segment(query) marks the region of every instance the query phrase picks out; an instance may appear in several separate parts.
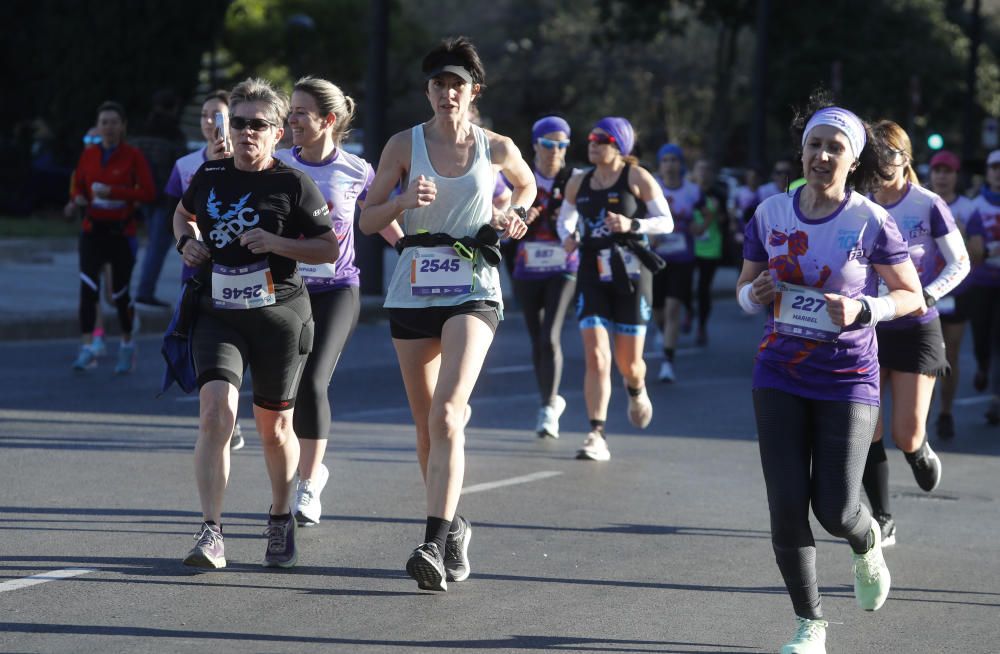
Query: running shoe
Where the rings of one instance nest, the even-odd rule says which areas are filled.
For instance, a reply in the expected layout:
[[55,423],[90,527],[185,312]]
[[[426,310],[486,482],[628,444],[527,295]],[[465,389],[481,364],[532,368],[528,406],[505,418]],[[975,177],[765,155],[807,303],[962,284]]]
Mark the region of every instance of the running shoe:
[[468,551],[472,534],[471,524],[464,518],[457,515],[452,523],[458,525],[458,530],[454,532],[449,531],[445,545],[444,559],[447,581],[460,582],[465,580],[470,576],[471,568],[468,557]]
[[605,462],[611,459],[610,452],[605,439],[598,431],[590,431],[586,438],[583,447],[576,452],[576,459]]
[[954,419],[950,413],[940,413],[936,422],[936,431],[938,439],[947,440],[954,439],[955,433]]
[[661,364],[659,372],[658,378],[659,382],[672,383],[676,380],[676,378],[673,366],[671,362],[664,360]]
[[797,627],[796,632],[792,639],[782,647],[781,654],[826,654],[825,646],[827,621],[820,619],[812,619],[797,617]]
[[322,510],[320,495],[328,480],[329,476],[328,468],[324,464],[320,464],[316,478],[301,480],[297,484],[294,515],[300,527],[314,526],[320,522]]
[[988,375],[987,371],[978,368],[973,379],[973,386],[976,391],[981,392],[986,390],[988,382]]
[[942,474],[942,465],[940,460],[925,438],[923,445],[914,453],[905,453],[905,457],[911,468],[915,479],[919,487],[926,492],[931,492],[939,485]]
[[988,424],[994,426],[1000,424],[1000,404],[995,400],[991,402],[990,406],[984,415]]
[[854,586],[856,600],[862,609],[868,611],[875,611],[882,607],[889,593],[891,582],[891,578],[882,553],[881,534],[879,523],[873,519],[871,525],[870,539],[873,544],[869,551],[863,554],[852,553],[855,579]]
[[878,523],[880,528],[883,548],[896,545],[896,526],[894,520],[890,514],[874,514],[873,517]]
[[644,429],[650,424],[653,413],[653,407],[645,387],[645,385],[640,391],[639,395],[633,396],[629,393],[627,415],[630,423],[637,428]]
[[234,428],[230,442],[230,451],[237,451],[241,449],[245,446],[245,441],[242,435],[241,428],[238,421],[234,424]]
[[547,405],[540,408],[535,431],[539,438],[546,438],[559,439],[559,419],[563,413],[566,407],[566,400],[561,396],[557,395],[550,405]]
[[296,520],[294,516],[290,516],[287,520],[275,520],[269,516],[268,525],[263,534],[268,540],[263,566],[270,567],[291,568],[297,563],[297,551],[295,542]]
[[136,347],[134,342],[126,344],[124,342],[119,348],[117,364],[113,372],[117,375],[130,373],[134,370],[136,355]]
[[217,569],[226,567],[223,536],[219,528],[203,523],[199,532],[192,537],[197,541],[196,545],[191,549],[183,561],[184,565],[200,568]]
[[97,358],[95,353],[91,347],[87,345],[82,345],[77,356],[72,365],[73,370],[83,371],[97,367]]
[[102,336],[97,336],[95,335],[92,340],[90,347],[93,352],[95,357],[102,357],[107,354],[107,350],[105,342]]
[[171,305],[155,297],[141,297],[136,299],[134,303],[136,308],[138,309],[157,312],[164,312],[171,309]]
[[443,557],[437,545],[431,541],[417,547],[411,555],[406,564],[407,575],[417,581],[419,589],[434,591],[447,591],[446,571]]

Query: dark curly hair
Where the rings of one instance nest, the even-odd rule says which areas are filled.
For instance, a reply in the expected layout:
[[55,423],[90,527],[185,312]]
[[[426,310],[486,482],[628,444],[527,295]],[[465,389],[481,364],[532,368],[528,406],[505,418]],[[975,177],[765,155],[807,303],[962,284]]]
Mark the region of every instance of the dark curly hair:
[[[883,182],[891,179],[893,174],[892,167],[893,153],[884,141],[875,137],[869,123],[862,119],[866,138],[865,146],[857,159],[857,165],[847,178],[847,187],[862,193],[874,192]],[[821,88],[813,91],[805,107],[796,109],[790,127],[798,161],[802,159],[802,138],[805,127],[816,112],[829,107],[836,106],[829,91]]]
[[473,43],[465,36],[444,38],[440,43],[425,56],[422,63],[422,70],[425,75],[445,65],[458,65],[464,67],[471,75],[473,83],[480,85],[480,96],[486,87],[485,80],[486,76],[483,65],[477,50]]

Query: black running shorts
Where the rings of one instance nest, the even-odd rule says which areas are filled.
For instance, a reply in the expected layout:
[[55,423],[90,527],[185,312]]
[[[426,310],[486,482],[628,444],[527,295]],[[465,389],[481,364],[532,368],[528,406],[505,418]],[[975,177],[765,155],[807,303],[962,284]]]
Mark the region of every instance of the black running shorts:
[[879,364],[881,368],[901,372],[920,374],[936,377],[944,376],[950,373],[950,367],[946,358],[944,341],[940,321],[936,319],[930,322],[901,329],[895,329],[880,327],[876,328]]
[[485,322],[495,335],[500,319],[498,304],[491,301],[477,300],[451,306],[439,306],[419,308],[388,308],[392,339],[409,340],[428,338],[440,339],[445,322],[452,317],[459,315],[471,315]]

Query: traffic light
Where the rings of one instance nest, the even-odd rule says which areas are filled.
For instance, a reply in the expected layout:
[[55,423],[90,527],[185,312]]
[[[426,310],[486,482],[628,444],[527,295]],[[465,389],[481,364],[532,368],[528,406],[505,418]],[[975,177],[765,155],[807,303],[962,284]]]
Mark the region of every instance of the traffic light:
[[928,147],[932,150],[940,150],[944,145],[944,140],[941,134],[937,133],[933,133],[928,136],[927,141]]

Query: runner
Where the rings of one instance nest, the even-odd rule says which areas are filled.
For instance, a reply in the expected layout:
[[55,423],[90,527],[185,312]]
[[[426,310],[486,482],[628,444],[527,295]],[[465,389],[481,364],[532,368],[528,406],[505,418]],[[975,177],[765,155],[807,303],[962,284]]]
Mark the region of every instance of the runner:
[[[920,488],[929,493],[940,483],[942,464],[927,442],[926,423],[936,379],[949,373],[942,332],[935,303],[968,275],[969,259],[962,236],[946,204],[939,196],[921,187],[912,165],[912,147],[909,137],[898,124],[885,120],[872,126],[873,135],[892,155],[892,176],[875,191],[873,199],[892,215],[902,234],[920,278],[927,310],[880,323],[876,328],[882,393],[892,397],[891,430],[893,442],[905,455]],[[880,414],[864,471],[863,483],[875,519],[879,522],[883,547],[896,543],[896,527],[889,506],[889,468],[883,443],[884,419]],[[937,266],[939,256],[945,261],[944,267]]]
[[[955,429],[952,411],[960,374],[959,368],[961,345],[970,313],[969,277],[967,276],[953,291],[940,299],[936,305],[940,315],[947,359],[952,372],[940,380],[941,389],[939,414],[936,423],[937,437],[946,440],[954,437]],[[974,210],[973,200],[955,191],[960,163],[958,156],[949,151],[941,150],[930,159],[931,188],[947,203],[958,228],[963,234]]]
[[787,159],[779,159],[775,161],[771,174],[771,180],[758,188],[758,203],[776,194],[788,192],[789,184],[792,179],[793,169],[793,165],[791,161]]
[[[476,47],[465,37],[445,39],[424,58],[425,92],[434,115],[429,121],[394,135],[384,149],[362,213],[361,228],[367,235],[383,229],[402,216],[406,235],[401,241],[402,252],[391,280],[385,304],[389,311],[391,332],[416,429],[418,458],[426,485],[427,513],[424,542],[414,550],[405,567],[423,590],[446,591],[448,581],[464,581],[470,574],[468,551],[472,530],[468,520],[455,514],[464,479],[464,429],[468,402],[503,312],[497,267],[500,263],[497,230],[518,239],[526,233],[525,219],[536,192],[532,174],[511,139],[470,124],[467,111],[485,88],[485,73]],[[512,205],[507,214],[494,214],[492,204],[497,169],[512,183]],[[390,198],[391,191],[401,181],[405,191]]]
[[994,150],[988,155],[986,163],[986,182],[982,187],[980,194],[974,199],[975,211],[968,224],[969,251],[973,262],[976,266],[971,276],[971,320],[977,369],[974,379],[975,390],[983,391],[989,388],[992,399],[985,417],[990,425],[1000,424],[1000,150]]
[[538,437],[559,438],[559,419],[566,407],[565,399],[558,394],[563,368],[561,333],[566,313],[576,291],[576,271],[579,265],[577,253],[567,254],[560,243],[556,222],[572,170],[565,165],[566,150],[570,142],[571,128],[562,117],[546,116],[535,122],[532,128],[532,139],[535,156],[533,169],[538,195],[527,213],[528,232],[519,244],[513,275],[514,291],[532,341],[532,360],[541,400],[535,431]]
[[[879,397],[877,346],[873,326],[882,320],[923,310],[919,280],[897,228],[886,211],[855,190],[871,188],[888,175],[889,158],[856,115],[813,96],[810,110],[796,118],[792,126],[802,130],[801,157],[808,183],[793,194],[777,194],[761,203],[746,230],[743,267],[737,285],[738,304],[748,313],[769,312],[753,372],[753,397],[761,459],[771,520],[772,546],[797,618],[797,633],[781,650],[782,654],[825,653],[826,627],[817,583],[815,543],[809,521],[810,504],[819,523],[832,535],[848,540],[853,552],[855,598],[863,610],[879,610],[888,595],[891,579],[882,554],[879,526],[859,499],[864,460],[877,420]],[[891,294],[876,298],[876,272],[885,279]]]
[[[355,112],[355,102],[328,80],[303,76],[294,86],[288,123],[292,133],[294,148],[276,152],[275,158],[309,176],[320,190],[330,211],[331,225],[339,243],[340,255],[334,264],[299,264],[299,270],[309,293],[315,325],[314,345],[302,375],[293,418],[295,435],[299,438],[300,454],[294,512],[300,527],[318,524],[322,513],[321,493],[329,477],[329,470],[323,463],[331,422],[331,409],[327,391],[339,358],[355,328],[360,314],[360,273],[355,263],[354,222],[356,205],[362,205],[374,172],[369,162],[346,151],[341,147]],[[381,232],[391,246],[403,235],[395,221]]]
[[191,338],[201,408],[198,440],[193,457],[204,522],[184,563],[194,567],[217,568],[226,567],[221,516],[229,469],[229,442],[236,419],[239,391],[246,366],[252,372],[254,413],[270,481],[272,499],[267,528],[266,567],[292,567],[297,559],[291,490],[300,450],[291,424],[299,380],[313,341],[312,309],[295,262],[333,263],[340,252],[323,196],[307,176],[272,157],[288,110],[288,100],[263,80],[249,78],[232,90],[230,132],[235,157],[206,162],[195,175],[174,214],[174,228],[184,263],[196,269],[205,284]]
[[79,245],[80,267],[80,311],[81,347],[72,367],[81,372],[96,366],[98,353],[92,345],[100,294],[101,268],[106,263],[110,263],[112,274],[112,296],[117,310],[122,339],[114,374],[126,374],[133,370],[136,358],[136,347],[133,338],[134,309],[129,292],[132,270],[135,264],[136,204],[153,201],[156,191],[148,164],[140,151],[125,142],[126,118],[124,108],[116,102],[105,102],[97,109],[97,126],[102,142],[85,149],[75,170],[70,194],[71,202],[85,209]]
[[[591,429],[576,455],[579,460],[608,461],[610,457],[605,428],[611,393],[611,356],[623,378],[628,396],[628,419],[633,426],[646,429],[652,418],[653,408],[646,389],[643,353],[646,325],[649,320],[653,274],[662,268],[663,262],[650,248],[648,235],[669,233],[673,228],[671,211],[656,180],[630,155],[635,141],[633,127],[624,117],[605,117],[598,121],[588,136],[588,159],[595,167],[570,179],[559,217],[559,231],[567,253],[580,249],[577,315],[581,332],[586,365],[584,392]],[[640,201],[645,204],[645,218],[634,218],[640,212]]]
[[692,230],[694,238],[694,252],[698,278],[696,287],[698,308],[697,317],[696,345],[705,346],[708,342],[707,322],[711,313],[712,299],[712,286],[716,272],[723,256],[723,235],[729,231],[729,220],[727,214],[727,197],[717,183],[716,175],[712,162],[706,159],[698,159],[693,167],[692,179],[700,188],[703,200],[700,207],[695,209]]
[[693,225],[694,211],[702,207],[704,200],[700,188],[692,181],[684,179],[685,167],[683,151],[678,145],[668,143],[662,146],[657,153],[658,163],[658,181],[663,195],[668,203],[673,221],[673,231],[651,238],[653,250],[668,263],[663,269],[653,277],[653,292],[652,303],[654,320],[662,335],[664,359],[659,370],[658,381],[672,383],[677,379],[674,364],[676,348],[682,323],[682,307],[691,307],[693,281],[695,268],[694,233],[698,228]]

